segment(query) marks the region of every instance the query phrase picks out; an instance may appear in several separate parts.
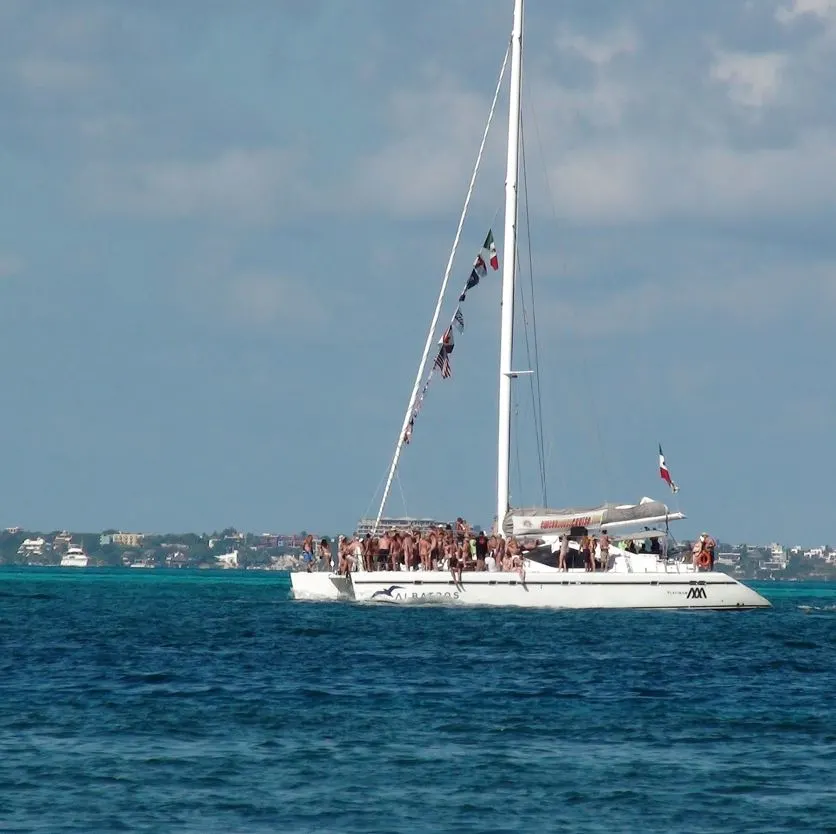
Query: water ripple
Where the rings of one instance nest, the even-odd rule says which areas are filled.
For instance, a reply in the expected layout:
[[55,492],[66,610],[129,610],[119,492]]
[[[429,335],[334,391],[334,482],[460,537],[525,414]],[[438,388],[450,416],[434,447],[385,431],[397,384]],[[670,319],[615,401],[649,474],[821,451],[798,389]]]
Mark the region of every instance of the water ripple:
[[0,680],[0,832],[303,832],[480,831],[655,832],[836,831],[836,732],[831,703],[836,677],[836,641],[832,638],[836,588],[772,583],[763,589],[777,603],[773,611],[700,615],[663,612],[558,612],[298,603],[288,599],[288,577],[273,574],[0,570]]

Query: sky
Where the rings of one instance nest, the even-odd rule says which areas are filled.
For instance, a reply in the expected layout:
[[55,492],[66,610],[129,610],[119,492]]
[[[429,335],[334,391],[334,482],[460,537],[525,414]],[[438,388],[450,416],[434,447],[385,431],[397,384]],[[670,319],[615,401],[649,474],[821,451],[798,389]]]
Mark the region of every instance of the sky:
[[[0,5],[0,450],[0,526],[51,529],[346,531],[375,509],[398,435],[510,33],[512,0],[280,0],[136,2],[132,0],[1,0]],[[561,508],[658,497],[689,516],[675,529],[683,538],[705,529],[726,541],[836,544],[834,499],[836,386],[830,364],[836,342],[836,0],[636,0],[527,0],[523,105],[526,204],[521,210],[520,287],[515,370],[531,369],[522,338],[536,318],[548,503]],[[388,512],[490,524],[495,504],[499,297],[498,272],[468,293],[450,380],[433,379],[387,506]],[[489,227],[501,247],[508,86],[503,89],[456,259],[442,321],[446,321]],[[529,376],[516,383],[511,493],[517,505],[541,503]],[[674,497],[658,477],[658,443],[681,490]]]

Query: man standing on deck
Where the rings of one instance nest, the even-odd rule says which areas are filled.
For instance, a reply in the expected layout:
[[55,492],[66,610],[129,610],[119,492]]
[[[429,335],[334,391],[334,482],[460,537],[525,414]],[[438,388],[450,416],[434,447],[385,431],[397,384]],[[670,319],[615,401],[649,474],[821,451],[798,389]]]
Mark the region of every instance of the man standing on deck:
[[476,571],[484,571],[486,568],[486,559],[488,555],[489,548],[488,543],[488,539],[484,531],[480,531],[475,540]]
[[609,570],[609,556],[610,540],[606,529],[602,529],[599,541],[600,553],[601,570],[605,571]]
[[700,537],[700,552],[705,552],[708,556],[708,570],[713,571],[714,567],[715,557],[716,541],[704,531]]

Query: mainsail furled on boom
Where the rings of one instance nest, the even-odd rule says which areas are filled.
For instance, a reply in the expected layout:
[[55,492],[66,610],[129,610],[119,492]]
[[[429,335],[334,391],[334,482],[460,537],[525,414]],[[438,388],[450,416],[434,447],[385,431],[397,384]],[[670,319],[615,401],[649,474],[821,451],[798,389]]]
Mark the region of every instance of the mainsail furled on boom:
[[606,504],[591,508],[568,508],[556,509],[537,507],[512,509],[506,515],[502,525],[502,530],[506,536],[520,536],[543,535],[568,533],[574,528],[583,528],[594,530],[604,528],[613,529],[638,523],[653,524],[684,518],[683,514],[679,512],[672,513],[664,503],[644,497],[638,504]]

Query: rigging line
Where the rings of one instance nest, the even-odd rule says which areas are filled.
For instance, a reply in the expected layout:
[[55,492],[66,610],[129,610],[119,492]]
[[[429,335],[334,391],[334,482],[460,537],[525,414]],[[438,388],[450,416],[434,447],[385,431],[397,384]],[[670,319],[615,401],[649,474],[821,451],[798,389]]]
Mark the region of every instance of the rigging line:
[[[410,418],[410,423],[414,422],[418,415],[418,411],[423,404],[423,400],[428,388],[438,366],[435,361],[430,368],[420,392],[415,401]],[[470,278],[460,293],[458,303],[447,327],[443,332],[445,334],[450,333],[456,325],[456,317],[461,311],[462,299],[467,292]],[[492,228],[498,214],[500,210],[496,209],[490,228]]]
[[[531,351],[528,330],[528,315],[526,301],[523,289],[522,283],[518,283],[516,289],[521,317],[524,325],[523,332],[527,362],[529,368],[531,368]],[[515,394],[516,422],[513,435],[517,440],[514,444],[517,457],[519,457],[520,438],[519,401],[516,397],[516,386],[514,386]],[[539,427],[535,401],[532,396],[532,413],[537,443],[539,448]],[[542,475],[543,469],[542,458],[539,462],[540,487],[542,492]],[[518,257],[518,274],[521,272]]]
[[403,488],[402,481],[396,472],[396,479],[399,489],[401,496],[402,506],[403,504],[404,517],[408,518],[409,516],[407,505]]
[[386,479],[386,469],[380,479],[376,488],[366,508],[363,518],[365,519],[369,518],[372,507]]
[[[544,493],[543,487],[544,469],[544,457],[542,449],[542,430],[541,423],[538,419],[537,404],[533,395],[534,387],[530,384],[532,412],[538,455],[540,488],[541,498]],[[523,329],[528,366],[532,367],[530,345],[528,331],[528,316],[526,302],[521,283],[516,288],[518,296],[519,307],[523,321],[526,326]],[[520,399],[515,395],[515,424],[513,434],[516,439],[514,445],[520,471],[520,480],[522,489],[522,471],[519,465],[520,433]]]
[[[546,503],[545,492],[545,473],[543,448],[542,413],[538,412],[533,379],[529,379],[529,386],[532,403],[532,410],[538,458],[538,469],[541,497],[544,504]],[[525,197],[525,218],[529,247],[529,271],[533,265],[530,249],[531,242],[530,231],[530,214],[528,202],[527,181],[527,171],[525,157],[525,145],[521,142],[522,172],[523,185]],[[528,314],[522,282],[519,282],[519,291],[525,326],[525,336],[526,352],[529,368],[533,368],[539,374],[539,368],[534,368],[532,361],[532,353],[528,330]],[[520,265],[520,275],[522,270]]]
[[[533,389],[536,381],[536,410],[539,420],[539,452],[541,464],[541,475],[544,506],[548,506],[547,487],[547,471],[545,459],[542,395],[540,373],[538,330],[536,320],[536,304],[533,274],[533,250],[531,238],[531,225],[529,219],[529,201],[525,152],[523,156],[524,176],[524,186],[527,222],[527,239],[529,263],[530,294],[531,298],[533,340],[534,346],[534,359],[535,379],[531,380],[533,398],[534,394]],[[525,125],[521,124],[521,133]]]
[[[605,451],[604,446],[603,436],[598,415],[599,411],[596,394],[594,388],[589,392],[593,408],[584,410],[581,421],[584,426],[588,427],[588,412],[592,411],[591,419],[595,432],[599,456],[601,461],[601,470],[604,475],[606,488],[611,492],[613,487],[613,477],[608,456]],[[540,157],[544,170],[544,178],[551,206],[552,216],[555,226],[559,225],[557,215],[556,204],[545,162],[545,157],[539,123],[533,103],[533,96],[532,98],[531,111],[536,133]],[[589,380],[587,354],[581,345],[579,352],[584,378]],[[583,337],[575,338],[574,343],[580,345],[583,341]]]
[[392,462],[390,466],[383,495],[374,526],[375,532],[383,514],[388,496],[404,444],[404,439],[420,388],[428,359],[434,340],[438,321],[469,206],[471,200],[490,128],[492,123],[511,49],[509,42],[502,64],[491,106],[455,235],[453,244],[448,260],[420,363],[403,421],[397,440]]
[[504,207],[504,201],[501,200],[499,204],[496,208],[490,224],[489,229],[492,230],[500,213]]
[[[530,208],[527,177],[527,160],[525,151],[524,132],[524,122],[521,118],[520,130],[521,134],[524,199],[525,203],[529,276],[532,317],[532,338],[534,346],[534,368],[536,380],[536,398],[535,394],[535,379],[530,379],[530,385],[535,426],[535,432],[538,445],[538,458],[539,462],[542,500],[544,506],[548,506],[547,491],[547,475],[545,463],[543,418],[537,327],[536,322],[536,304],[534,292],[532,243],[531,238]],[[529,353],[529,364],[531,364]]]
[[[517,473],[517,480],[521,496],[523,492],[523,487],[522,470],[520,456],[520,446],[519,442],[514,443],[515,455],[515,462]],[[519,400],[515,390],[514,392],[514,419],[515,429],[519,424]]]
[[[524,325],[523,332],[528,367],[530,368],[531,364],[531,354],[529,345],[528,330],[528,321],[526,304],[521,282],[517,282],[515,289],[518,297],[518,308]],[[515,439],[514,445],[517,462],[519,468],[520,427],[519,412],[519,401],[516,384],[512,389],[514,392],[515,424],[513,428],[512,435]],[[519,259],[517,256],[517,274],[521,273]],[[516,345],[517,335],[517,331],[515,327],[514,338],[514,342]],[[536,433],[536,413],[534,419]],[[520,469],[520,479],[521,477],[521,467]],[[520,485],[522,488],[522,480]]]

